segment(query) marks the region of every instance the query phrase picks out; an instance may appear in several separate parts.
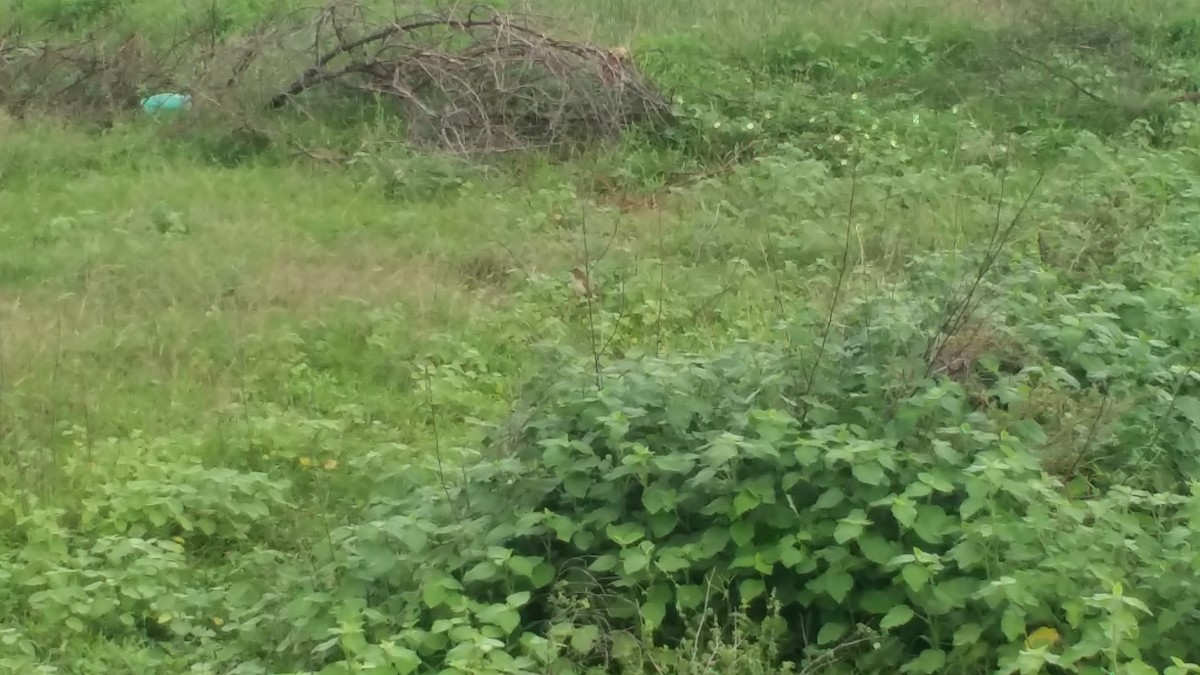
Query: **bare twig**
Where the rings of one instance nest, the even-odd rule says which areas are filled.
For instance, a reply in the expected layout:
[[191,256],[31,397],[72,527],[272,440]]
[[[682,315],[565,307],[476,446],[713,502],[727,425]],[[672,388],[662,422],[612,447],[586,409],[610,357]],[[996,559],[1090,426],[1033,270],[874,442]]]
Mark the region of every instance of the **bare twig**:
[[1037,58],[1023,53],[1012,48],[1008,48],[1009,52],[1022,59],[1039,66],[1049,74],[1068,83],[1075,89],[1087,97],[1099,103],[1110,104],[1108,100],[1092,92],[1062,72],[1043,60]]
[[[842,257],[835,286],[834,293],[826,319],[817,353],[810,368],[801,398],[811,393],[819,367],[824,355],[833,324],[850,261],[851,236],[853,225],[857,178],[857,165],[855,165],[851,178],[849,200],[846,219]],[[805,405],[801,418],[801,425],[807,420],[810,406]]]

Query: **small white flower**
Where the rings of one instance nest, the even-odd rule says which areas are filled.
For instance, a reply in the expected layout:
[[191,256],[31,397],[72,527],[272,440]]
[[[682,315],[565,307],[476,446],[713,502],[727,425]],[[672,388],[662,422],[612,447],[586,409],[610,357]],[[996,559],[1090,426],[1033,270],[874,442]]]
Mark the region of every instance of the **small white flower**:
[[754,130],[755,126],[754,122],[750,122],[746,124],[746,130],[751,131],[749,130]]
[[851,100],[858,100],[859,98],[859,94],[856,92],[851,95]]
[[713,128],[718,130],[721,126],[721,121],[717,121],[713,123]]
[[843,137],[839,134],[835,134],[832,138],[833,141],[839,143],[843,141]]
[[954,105],[951,109],[951,113],[954,114],[958,114],[959,112],[959,107],[958,105]]
[[874,131],[878,130],[879,124],[878,126],[878,122],[873,122],[871,126],[871,130]]
[[841,161],[841,165],[844,166],[848,165],[848,160],[846,159],[842,159]]
[[913,117],[913,124],[915,125],[919,125],[920,123],[920,118],[919,114],[914,114]]
[[890,139],[890,143],[891,147],[895,148],[897,147],[897,143],[895,139],[893,138],[894,139]]
[[864,140],[869,140],[871,139],[871,135],[868,133],[864,133],[863,136]]
[[765,118],[768,119],[768,120],[773,118],[773,114],[771,112],[767,112],[766,114],[765,112]]

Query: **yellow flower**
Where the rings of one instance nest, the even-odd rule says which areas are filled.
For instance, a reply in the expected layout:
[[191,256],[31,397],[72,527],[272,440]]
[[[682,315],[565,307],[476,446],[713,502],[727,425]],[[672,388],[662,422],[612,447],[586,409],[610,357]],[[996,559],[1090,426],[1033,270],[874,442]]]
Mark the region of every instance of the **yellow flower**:
[[182,537],[178,536],[174,536],[173,538],[172,536],[172,541],[176,542],[177,544],[182,545],[184,544],[184,540]]
[[211,618],[211,620],[215,627],[219,627],[223,625],[225,621],[221,618],[215,616]]
[[311,458],[307,457],[302,457],[298,459],[300,466],[306,467],[310,467],[313,462]]
[[167,613],[161,613],[157,618],[157,623],[162,624],[169,623],[172,617],[171,614]]
[[331,471],[335,470],[338,466],[337,460],[333,459],[328,459],[322,464],[323,468],[327,471]]

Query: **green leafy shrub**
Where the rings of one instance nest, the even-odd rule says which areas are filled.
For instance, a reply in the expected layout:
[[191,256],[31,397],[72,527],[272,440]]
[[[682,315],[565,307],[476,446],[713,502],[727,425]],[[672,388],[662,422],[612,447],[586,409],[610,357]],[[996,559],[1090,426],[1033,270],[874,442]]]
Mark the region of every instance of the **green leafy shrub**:
[[286,481],[272,480],[267,474],[171,463],[147,465],[140,470],[136,479],[103,484],[96,499],[86,500],[81,520],[84,527],[99,532],[165,540],[175,537],[195,537],[206,540],[261,538],[267,534],[260,528],[269,523],[273,508],[288,508],[285,496],[288,485]]
[[[605,611],[615,618],[629,618],[619,598],[636,595],[641,622],[669,637],[681,618],[701,608],[704,580],[714,575],[728,583],[736,602],[764,602],[768,594],[782,603],[784,614],[813,644],[833,644],[858,622],[874,623],[891,634],[858,662],[866,669],[904,661],[916,673],[969,669],[989,659],[1017,659],[1026,632],[1038,626],[1056,626],[1077,643],[1063,655],[1081,666],[1112,648],[1103,623],[1118,620],[1097,598],[1121,585],[1154,597],[1153,607],[1182,606],[1168,597],[1183,587],[1151,583],[1165,562],[1176,571],[1163,576],[1177,581],[1194,559],[1168,555],[1158,546],[1185,533],[1196,508],[1196,499],[1118,490],[1091,503],[1071,503],[1041,471],[1036,457],[1017,438],[990,429],[986,420],[970,412],[962,391],[951,385],[926,386],[902,403],[895,417],[915,420],[908,433],[848,424],[812,426],[790,401],[801,398],[793,388],[796,365],[777,352],[742,350],[714,360],[679,359],[621,365],[608,372],[599,393],[579,395],[589,374],[561,380],[527,423],[516,453],[536,476],[519,481],[517,494],[536,501],[551,535],[544,544],[558,567],[580,565],[617,601]],[[1166,654],[1195,660],[1196,646],[1174,627],[1157,632],[1145,628],[1128,636],[1151,659],[1165,655],[1156,647],[1171,644]],[[1137,555],[1113,555],[1133,540],[1141,540]],[[1130,608],[1149,601],[1129,596]]]

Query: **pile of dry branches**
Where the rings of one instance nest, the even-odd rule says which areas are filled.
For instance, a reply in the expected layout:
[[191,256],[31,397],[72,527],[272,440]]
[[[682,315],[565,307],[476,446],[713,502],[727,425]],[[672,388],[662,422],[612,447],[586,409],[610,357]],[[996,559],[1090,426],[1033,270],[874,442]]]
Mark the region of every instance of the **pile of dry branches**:
[[401,111],[410,143],[472,154],[572,144],[615,136],[633,124],[660,123],[670,118],[670,104],[637,70],[625,51],[559,39],[535,28],[531,17],[505,14],[488,9],[430,14],[407,13],[398,5],[387,19],[374,18],[362,5],[336,0],[314,14],[276,16],[238,34],[221,34],[218,20],[193,26],[171,44],[154,51],[138,35],[108,40],[90,37],[55,42],[22,40],[14,34],[0,40],[0,106],[18,114],[44,109],[89,115],[135,109],[140,96],[165,90],[186,90],[202,106],[248,113],[294,108],[313,116],[346,110],[346,103],[383,102]]

